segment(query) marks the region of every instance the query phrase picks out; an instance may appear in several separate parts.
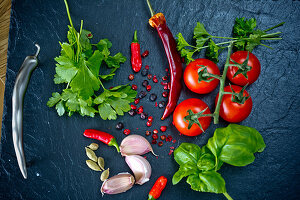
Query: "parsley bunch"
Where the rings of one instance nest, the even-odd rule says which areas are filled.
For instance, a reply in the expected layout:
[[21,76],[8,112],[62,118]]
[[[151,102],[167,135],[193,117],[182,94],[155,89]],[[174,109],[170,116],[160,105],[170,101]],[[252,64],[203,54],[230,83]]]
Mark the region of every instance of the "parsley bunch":
[[[133,102],[137,94],[137,92],[127,85],[123,85],[117,86],[111,89],[106,89],[100,80],[109,80],[113,78],[116,70],[120,67],[120,64],[125,62],[126,58],[120,52],[111,57],[109,49],[111,48],[112,44],[108,39],[102,39],[96,44],[91,44],[90,39],[93,37],[91,32],[83,29],[83,21],[81,20],[80,32],[76,32],[71,19],[67,2],[65,1],[67,12],[70,23],[67,35],[68,42],[60,43],[61,47],[61,55],[55,58],[56,64],[54,79],[54,84],[67,84],[66,88],[61,93],[55,92],[46,104],[50,107],[55,107],[59,116],[63,116],[66,112],[70,117],[74,112],[78,112],[80,115],[94,117],[95,113],[99,113],[102,119],[116,120],[117,115],[125,115],[123,114],[131,109],[129,103]],[[102,63],[105,63],[110,70],[110,74],[99,74]],[[98,97],[95,93],[100,89],[100,85],[103,89],[103,91]]]
[[[218,58],[221,50],[228,46],[221,46],[233,42],[235,50],[239,50],[252,51],[256,46],[261,45],[270,48],[272,48],[260,42],[263,40],[278,40],[283,39],[278,36],[282,33],[278,32],[268,34],[267,32],[284,24],[284,22],[265,30],[256,29],[256,18],[247,19],[243,18],[236,18],[235,23],[233,27],[233,37],[223,37],[210,35],[206,30],[202,23],[198,22],[194,30],[194,35],[193,37],[196,41],[196,46],[191,45],[186,41],[181,33],[177,33],[177,48],[180,53],[182,57],[184,57],[187,64],[194,60],[193,57],[194,53],[202,51],[200,49],[206,49],[205,56],[216,63],[220,60]],[[215,43],[213,39],[218,38],[223,39],[227,39],[231,41],[228,41],[219,43]]]

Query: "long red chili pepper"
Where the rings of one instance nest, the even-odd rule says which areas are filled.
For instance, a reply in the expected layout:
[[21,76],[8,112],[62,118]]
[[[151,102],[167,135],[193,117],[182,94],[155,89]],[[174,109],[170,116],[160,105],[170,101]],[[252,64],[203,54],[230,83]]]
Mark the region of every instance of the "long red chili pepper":
[[137,31],[135,31],[134,34],[134,38],[131,44],[131,62],[132,68],[134,72],[139,72],[142,66],[142,60],[140,50],[140,44],[138,43],[137,36]]
[[168,59],[171,76],[171,84],[169,96],[167,105],[163,115],[161,119],[163,120],[171,114],[174,110],[177,104],[177,102],[179,98],[182,86],[181,85],[182,69],[182,65],[181,58],[176,48],[176,42],[171,32],[166,23],[166,20],[163,14],[161,13],[154,14],[154,12],[150,4],[149,0],[147,0],[148,5],[152,16],[149,20],[149,24],[156,29],[161,39]]
[[164,189],[167,183],[167,178],[163,176],[162,176],[160,177],[159,177],[155,183],[150,191],[148,196],[148,200],[155,200],[159,198],[163,189]]
[[116,147],[117,151],[120,152],[119,146],[114,136],[111,135],[105,132],[100,131],[93,129],[86,129],[83,134],[84,136],[89,138],[96,139],[108,145],[108,146],[112,146]]

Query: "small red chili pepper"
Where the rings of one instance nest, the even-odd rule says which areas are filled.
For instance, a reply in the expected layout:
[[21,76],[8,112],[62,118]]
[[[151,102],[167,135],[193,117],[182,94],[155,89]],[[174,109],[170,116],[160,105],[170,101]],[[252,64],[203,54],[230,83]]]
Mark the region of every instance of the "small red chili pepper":
[[96,139],[108,145],[108,146],[112,146],[116,147],[117,151],[120,152],[119,146],[114,136],[111,135],[105,132],[100,131],[93,129],[86,129],[83,135],[88,138]]
[[169,116],[174,110],[177,104],[177,102],[179,98],[182,87],[181,83],[182,73],[183,69],[182,68],[181,57],[177,50],[177,45],[175,40],[171,32],[166,23],[166,19],[162,13],[157,13],[156,15],[150,4],[149,0],[147,0],[147,3],[150,10],[152,16],[149,20],[149,24],[156,29],[160,37],[164,47],[166,55],[168,59],[170,71],[170,83],[171,81],[170,94],[168,99],[168,103],[166,106],[165,110],[161,119],[163,120]]
[[159,198],[161,194],[161,193],[166,186],[167,182],[167,178],[163,176],[162,176],[158,178],[150,191],[148,196],[148,200],[155,200]]
[[142,62],[140,50],[140,44],[138,43],[137,36],[137,31],[135,31],[134,34],[134,38],[131,44],[131,62],[132,68],[134,72],[139,72],[142,66]]

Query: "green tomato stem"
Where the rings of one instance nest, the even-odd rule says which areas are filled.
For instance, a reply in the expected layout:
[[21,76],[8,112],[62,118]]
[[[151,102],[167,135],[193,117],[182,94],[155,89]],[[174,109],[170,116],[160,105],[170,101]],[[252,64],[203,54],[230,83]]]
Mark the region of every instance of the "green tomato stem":
[[229,200],[233,200],[227,192],[223,193],[224,196]]
[[213,114],[214,114],[214,124],[218,124],[219,122],[219,115],[221,103],[224,94],[224,90],[225,84],[226,76],[228,69],[228,68],[230,64],[230,56],[232,51],[233,45],[233,41],[231,41],[230,45],[228,47],[228,52],[226,62],[224,68],[223,73],[220,80],[220,84],[219,95],[217,103],[215,110]]
[[204,73],[203,76],[207,77],[211,77],[221,80],[221,77],[218,75],[217,75],[210,73]]

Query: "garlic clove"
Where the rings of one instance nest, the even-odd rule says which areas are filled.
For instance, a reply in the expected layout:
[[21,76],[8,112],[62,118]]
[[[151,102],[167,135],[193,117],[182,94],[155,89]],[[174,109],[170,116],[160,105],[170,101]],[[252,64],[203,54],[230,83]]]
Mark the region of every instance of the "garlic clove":
[[136,184],[142,185],[143,184],[148,181],[149,181],[151,175],[151,171],[152,171],[150,163],[143,157],[138,155],[131,155],[125,157],[125,160],[127,164],[130,168],[134,174],[136,180]]
[[135,182],[135,180],[133,176],[131,174],[127,173],[121,173],[119,174],[114,176],[104,181],[101,187],[101,191],[102,195],[107,194],[116,194],[125,192],[130,189],[131,189]]
[[147,153],[151,151],[153,154],[153,155],[157,156],[154,152],[151,145],[150,144],[143,136],[137,135],[132,135],[125,137],[121,143],[120,147],[120,151],[122,156],[135,155],[142,155]]

